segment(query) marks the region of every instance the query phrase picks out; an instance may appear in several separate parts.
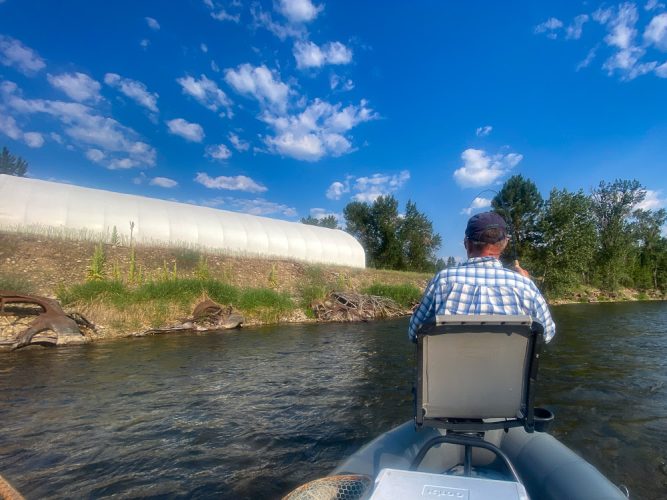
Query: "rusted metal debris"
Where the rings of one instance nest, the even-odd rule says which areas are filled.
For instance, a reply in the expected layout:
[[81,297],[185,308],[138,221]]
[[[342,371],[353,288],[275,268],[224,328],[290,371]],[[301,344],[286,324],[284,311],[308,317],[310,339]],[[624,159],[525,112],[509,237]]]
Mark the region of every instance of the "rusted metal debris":
[[84,336],[79,328],[79,324],[95,329],[93,325],[81,315],[76,314],[71,317],[67,316],[57,301],[49,298],[36,296],[19,294],[12,291],[0,290],[0,316],[38,316],[24,330],[18,333],[10,343],[12,351],[32,344],[36,344],[53,346],[58,345],[87,343],[90,339]]
[[318,320],[327,321],[338,321],[342,322],[355,321],[365,321],[380,318],[390,318],[403,316],[410,312],[403,309],[391,299],[384,297],[351,293],[345,293],[333,292],[326,300],[316,302],[312,306],[314,315]]

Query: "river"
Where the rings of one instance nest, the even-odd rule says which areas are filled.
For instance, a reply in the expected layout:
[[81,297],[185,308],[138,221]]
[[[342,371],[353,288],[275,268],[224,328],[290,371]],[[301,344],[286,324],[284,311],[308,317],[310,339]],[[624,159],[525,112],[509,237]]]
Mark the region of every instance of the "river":
[[[327,474],[338,462],[374,436],[412,417],[413,345],[406,340],[406,320],[371,323],[281,326],[214,333],[127,339],[63,349],[30,348],[0,355],[0,473],[28,498],[277,498],[299,483]],[[557,413],[553,433],[616,482],[627,485],[633,498],[658,499],[667,495],[667,302],[557,306],[553,310],[559,333],[547,347],[541,365],[537,402]]]

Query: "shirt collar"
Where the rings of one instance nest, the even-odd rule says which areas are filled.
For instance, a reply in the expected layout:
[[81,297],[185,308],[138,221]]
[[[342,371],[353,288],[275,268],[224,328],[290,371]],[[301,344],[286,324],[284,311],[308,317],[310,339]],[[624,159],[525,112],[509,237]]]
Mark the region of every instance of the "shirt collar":
[[484,257],[476,257],[470,258],[461,265],[465,265],[463,266],[470,265],[481,265],[485,267],[492,267],[503,268],[502,264],[497,258],[490,256],[486,256]]

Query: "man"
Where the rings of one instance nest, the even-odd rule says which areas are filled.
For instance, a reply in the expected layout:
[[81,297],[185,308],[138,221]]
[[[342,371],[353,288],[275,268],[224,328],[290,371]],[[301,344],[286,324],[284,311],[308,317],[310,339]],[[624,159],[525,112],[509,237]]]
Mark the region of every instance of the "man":
[[464,245],[466,249],[468,260],[458,266],[447,268],[437,273],[428,285],[418,307],[411,317],[408,334],[411,340],[416,342],[417,331],[424,323],[434,323],[436,314],[485,314],[528,315],[544,326],[544,338],[547,343],[555,336],[555,326],[545,300],[525,270],[515,263],[515,270],[504,269],[499,259],[508,242],[506,222],[501,216],[493,212],[486,212],[475,215],[469,219],[465,233]]

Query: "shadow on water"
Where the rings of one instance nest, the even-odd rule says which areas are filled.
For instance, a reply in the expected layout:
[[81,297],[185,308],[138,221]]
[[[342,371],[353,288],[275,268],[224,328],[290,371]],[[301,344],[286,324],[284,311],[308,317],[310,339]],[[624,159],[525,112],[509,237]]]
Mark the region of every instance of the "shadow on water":
[[[28,498],[115,497],[226,498],[276,498],[301,482],[325,475],[341,460],[371,438],[412,417],[412,383],[415,350],[406,337],[407,320],[358,324],[278,326],[233,332],[132,339],[59,350],[31,349],[0,356],[0,389],[1,395],[0,471]],[[556,411],[555,434],[612,478],[629,486],[635,498],[660,498],[666,487],[667,411],[667,305],[660,303],[561,306],[554,310],[560,332],[543,357],[538,401]]]

